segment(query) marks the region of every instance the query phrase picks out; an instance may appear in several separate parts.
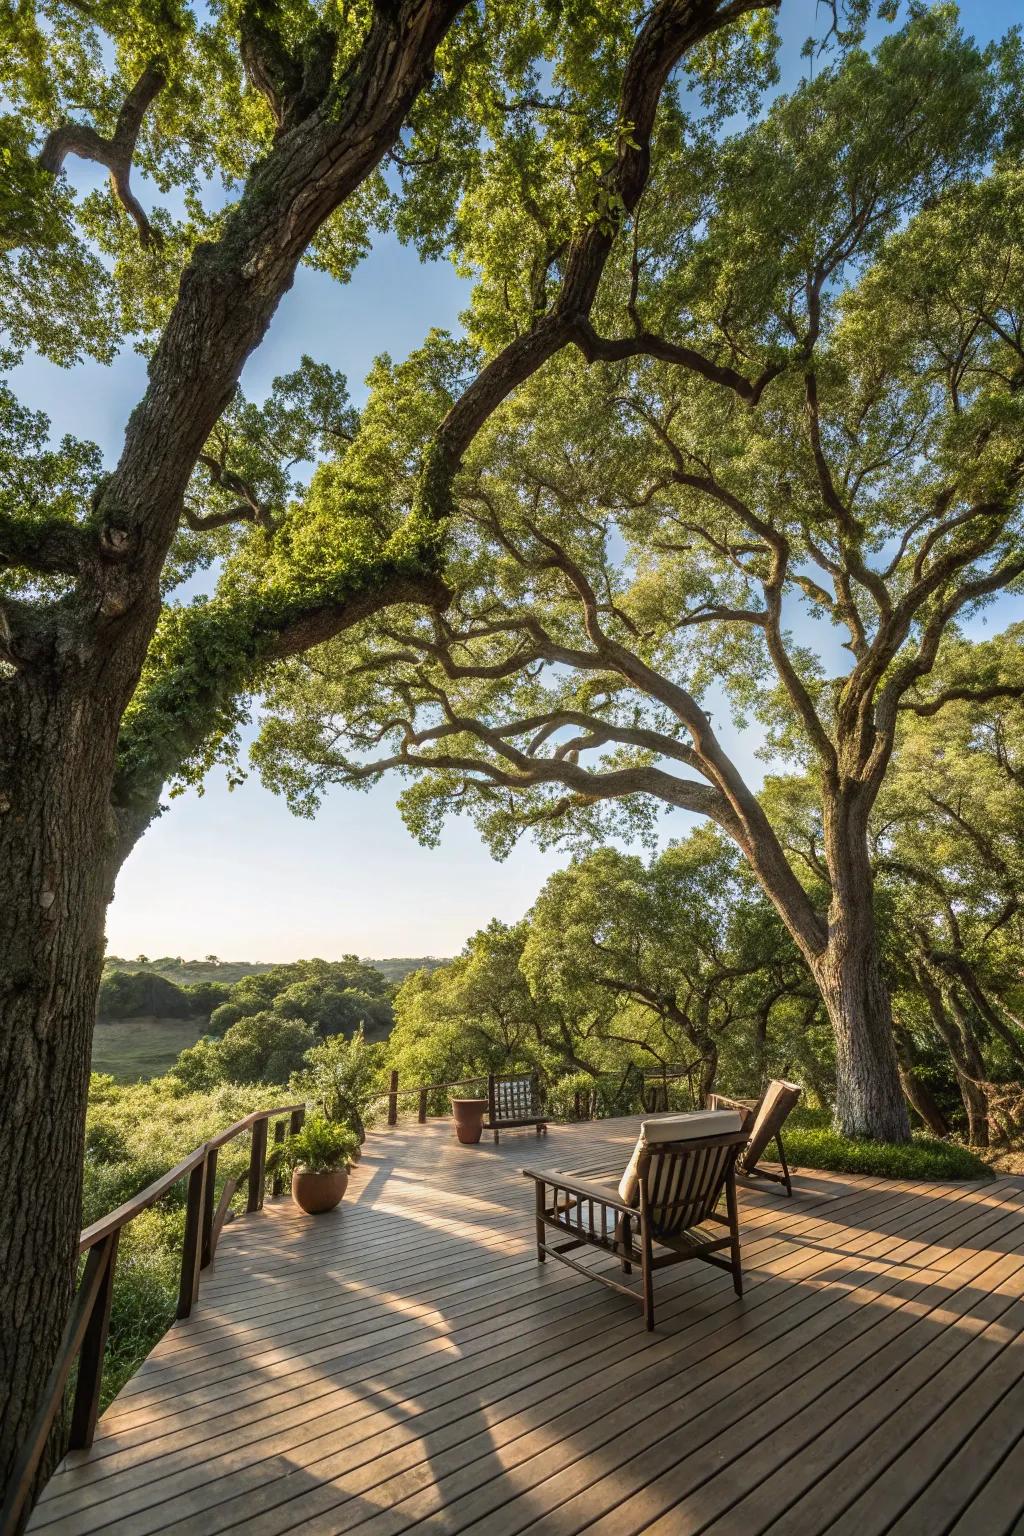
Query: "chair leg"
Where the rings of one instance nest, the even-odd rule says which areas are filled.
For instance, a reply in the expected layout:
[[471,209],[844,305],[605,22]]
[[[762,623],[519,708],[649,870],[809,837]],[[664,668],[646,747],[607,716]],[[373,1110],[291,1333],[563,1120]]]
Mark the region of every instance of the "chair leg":
[[776,1134],[775,1140],[783,1172],[783,1181],[788,1195],[791,1199],[793,1193],[789,1167],[786,1157],[782,1138],[781,1131]]
[[544,1187],[540,1181],[535,1181],[536,1218],[535,1225],[536,1230],[537,1258],[540,1263],[545,1263],[546,1255],[544,1247],[545,1235],[545,1224],[543,1219],[544,1203]]
[[616,1222],[615,1239],[622,1247],[624,1252],[620,1259],[621,1271],[626,1275],[632,1275],[632,1264],[629,1259],[632,1254],[631,1227],[628,1217],[620,1216]]
[[655,1328],[652,1260],[653,1256],[651,1236],[645,1213],[641,1218],[641,1258],[643,1301],[643,1312],[647,1330],[651,1332]]
[[499,1143],[499,1132],[496,1128],[493,1133],[494,1144],[497,1146]]
[[730,1242],[731,1263],[734,1287],[737,1297],[742,1298],[743,1292],[743,1282],[739,1230],[737,1192],[736,1188],[735,1171],[731,1169],[726,1186],[727,1212],[729,1221],[731,1244]]

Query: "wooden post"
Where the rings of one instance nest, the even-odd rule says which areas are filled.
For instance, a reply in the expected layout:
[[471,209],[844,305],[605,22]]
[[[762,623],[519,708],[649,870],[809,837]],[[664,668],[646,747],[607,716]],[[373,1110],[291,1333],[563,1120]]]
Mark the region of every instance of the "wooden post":
[[[276,1162],[273,1175],[272,1193],[275,1197],[281,1195],[283,1186],[280,1162]],[[275,1123],[274,1134],[275,1149],[283,1147],[285,1136],[285,1125],[283,1119]]]
[[206,1163],[206,1176],[203,1207],[201,1249],[201,1267],[205,1269],[210,1263],[213,1256],[212,1231],[213,1230],[216,1175],[218,1152],[216,1148],[211,1148],[207,1154]]
[[290,1134],[296,1135],[300,1132],[304,1122],[305,1110],[304,1105],[292,1111],[290,1118]]
[[251,1150],[247,1197],[247,1212],[252,1213],[261,1209],[263,1205],[267,1141],[267,1119],[260,1119],[254,1123],[252,1130]]
[[87,1449],[92,1445],[98,1416],[104,1355],[108,1332],[119,1232],[116,1228],[102,1245],[105,1251],[103,1276],[92,1309],[81,1348],[68,1443],[69,1449]]
[[574,1119],[579,1122],[583,1117],[582,1112],[580,1091],[576,1090],[574,1096]]
[[388,1098],[388,1115],[387,1122],[389,1126],[397,1125],[398,1111],[398,1087],[399,1075],[397,1069],[393,1069],[390,1078],[390,1088]]
[[421,1087],[419,1094],[419,1105],[418,1118],[420,1124],[424,1124],[427,1119],[427,1087]]
[[186,1222],[177,1313],[179,1319],[188,1317],[198,1292],[202,1252],[202,1224],[205,1201],[206,1168],[207,1162],[205,1156],[192,1170],[189,1176],[186,1215]]

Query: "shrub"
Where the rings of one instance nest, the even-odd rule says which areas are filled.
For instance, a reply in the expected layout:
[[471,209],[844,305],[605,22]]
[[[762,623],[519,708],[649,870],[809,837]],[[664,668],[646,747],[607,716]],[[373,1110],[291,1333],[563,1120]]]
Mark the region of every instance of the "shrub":
[[[813,1169],[921,1181],[927,1180],[946,1181],[987,1179],[992,1177],[992,1170],[966,1147],[919,1133],[907,1144],[892,1144],[861,1141],[845,1137],[831,1127],[826,1113],[800,1107],[790,1118],[784,1130],[787,1158],[791,1165]],[[766,1161],[775,1160],[775,1150],[773,1146],[763,1154]]]
[[290,1090],[315,1104],[325,1119],[352,1125],[360,1141],[364,1138],[366,1125],[373,1117],[373,1110],[383,1091],[383,1071],[380,1046],[367,1044],[360,1026],[350,1039],[335,1035],[308,1050],[302,1068],[293,1074]]

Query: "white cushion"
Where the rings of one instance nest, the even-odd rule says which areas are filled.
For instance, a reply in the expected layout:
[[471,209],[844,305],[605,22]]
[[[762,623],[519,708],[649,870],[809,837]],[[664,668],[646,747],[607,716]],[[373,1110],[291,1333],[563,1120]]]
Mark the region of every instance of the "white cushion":
[[641,1158],[651,1143],[700,1139],[739,1133],[742,1129],[742,1116],[736,1110],[714,1110],[662,1116],[642,1121],[641,1132],[619,1185],[619,1197],[628,1204],[635,1205],[639,1197],[639,1167]]
[[686,1113],[661,1116],[643,1121],[641,1125],[641,1136],[648,1143],[704,1138],[737,1133],[742,1130],[742,1118],[737,1110],[702,1110]]

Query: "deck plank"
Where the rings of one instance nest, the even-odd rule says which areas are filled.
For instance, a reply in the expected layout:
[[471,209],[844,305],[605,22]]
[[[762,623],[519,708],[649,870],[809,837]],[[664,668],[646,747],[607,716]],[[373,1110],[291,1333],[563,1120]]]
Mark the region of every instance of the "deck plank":
[[232,1531],[258,1536],[466,1532],[686,1536],[815,1536],[826,1531],[922,1536],[945,1530],[1009,1533],[1024,1521],[1021,1420],[1024,1391],[1024,1180],[937,1186],[799,1172],[792,1202],[770,1185],[741,1193],[746,1297],[737,1302],[728,1276],[693,1264],[658,1275],[658,1329],[647,1335],[636,1309],[580,1274],[534,1258],[531,1188],[519,1173],[523,1164],[581,1168],[625,1164],[637,1120],[552,1128],[545,1142],[526,1133],[464,1149],[439,1122],[372,1134],[340,1211],[311,1222],[283,1199],[228,1226],[192,1317],[175,1325],[101,1419],[93,1450],[69,1456],[49,1483],[29,1528],[52,1536],[206,1536]]

